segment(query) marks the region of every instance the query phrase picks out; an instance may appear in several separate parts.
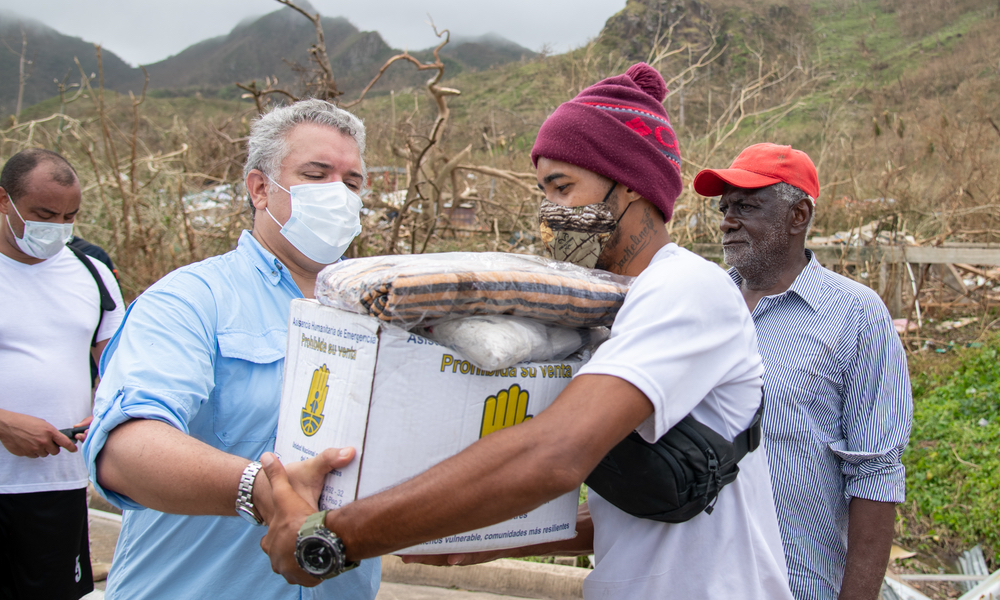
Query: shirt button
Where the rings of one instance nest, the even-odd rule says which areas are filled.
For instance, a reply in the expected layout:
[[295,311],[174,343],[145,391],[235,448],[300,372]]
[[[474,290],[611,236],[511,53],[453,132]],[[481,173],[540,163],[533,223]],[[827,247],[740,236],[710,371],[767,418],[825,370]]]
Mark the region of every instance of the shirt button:
[[277,272],[273,270],[272,270],[271,274],[273,275],[277,275]]

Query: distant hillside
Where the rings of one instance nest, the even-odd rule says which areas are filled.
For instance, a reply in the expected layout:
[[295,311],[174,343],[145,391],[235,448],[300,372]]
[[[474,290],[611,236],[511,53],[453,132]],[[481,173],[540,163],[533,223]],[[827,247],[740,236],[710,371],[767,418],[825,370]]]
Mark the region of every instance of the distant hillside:
[[[283,8],[256,19],[245,21],[237,26],[227,35],[209,39],[189,47],[178,54],[147,66],[151,89],[180,91],[196,89],[200,91],[215,91],[239,83],[275,75],[283,86],[293,87],[298,79],[292,64],[307,65],[308,49],[315,41],[315,32],[312,24],[300,14],[289,8]],[[366,74],[375,70],[394,52],[376,32],[361,32],[345,19],[323,17],[323,25],[327,51],[339,86],[343,91],[357,88],[367,83]]]
[[527,49],[495,33],[489,33],[478,37],[471,38],[453,37],[449,44],[442,50],[442,54],[457,61],[467,68],[474,71],[488,69],[492,67],[535,57],[537,53]]
[[[149,76],[149,89],[153,95],[170,96],[200,94],[233,97],[240,94],[234,83],[277,77],[282,88],[299,93],[299,79],[295,66],[308,66],[308,49],[315,41],[315,27],[303,16],[290,8],[284,7],[261,17],[243,20],[228,34],[199,42],[164,60],[145,66]],[[65,36],[42,24],[12,15],[4,15],[0,21],[0,41],[15,50],[20,50],[22,25],[28,37],[27,58],[32,62],[23,100],[24,108],[57,94],[55,79],[61,80],[70,72],[70,83],[80,79],[72,58],[78,57],[87,73],[98,71],[93,45],[78,38]],[[400,51],[390,47],[377,32],[362,32],[342,17],[324,17],[322,21],[327,50],[338,87],[349,98],[360,92],[387,59]],[[441,52],[449,77],[465,71],[482,71],[492,67],[533,57],[535,53],[495,34],[489,34],[474,38],[456,38]],[[103,53],[105,87],[125,93],[142,90],[143,78],[140,69],[131,67],[106,49]],[[12,114],[16,103],[18,74],[18,55],[5,51],[0,53],[0,82],[0,115]],[[426,73],[417,71],[407,64],[399,63],[388,70],[375,88],[375,92],[419,86],[428,78]],[[411,53],[421,61],[432,60],[432,48]],[[300,2],[305,9],[312,10],[305,2]]]
[[[995,0],[958,0],[928,3],[917,0],[818,0],[808,3],[791,0],[628,0],[623,10],[610,18],[596,42],[565,54],[445,77],[445,85],[463,92],[449,102],[451,117],[447,146],[452,152],[472,143],[473,159],[521,170],[531,169],[527,156],[542,121],[559,105],[596,80],[621,73],[635,60],[651,60],[668,81],[671,92],[664,103],[682,146],[682,175],[687,183],[701,167],[727,165],[745,146],[762,141],[791,144],[809,153],[817,163],[824,202],[812,227],[815,235],[826,235],[883,217],[877,206],[863,203],[868,198],[895,198],[893,223],[922,241],[938,236],[960,242],[1000,240],[1000,214],[994,208],[1000,201],[1000,83],[1000,7]],[[717,241],[718,230],[706,203],[686,185],[675,209],[678,240]],[[354,110],[368,119],[371,148],[389,147],[378,139],[393,139],[391,100],[378,98]],[[432,123],[434,106],[427,106],[422,123]],[[396,103],[409,104],[397,91]]]
[[[0,117],[14,113],[18,92],[19,55],[22,48],[22,28],[27,40],[25,59],[31,63],[27,68],[28,77],[25,82],[22,104],[25,108],[40,101],[58,94],[57,81],[67,80],[68,85],[80,81],[80,74],[73,57],[78,58],[85,72],[89,74],[98,72],[94,45],[79,38],[64,35],[41,23],[9,13],[0,13],[0,82]],[[135,78],[135,70],[112,52],[105,50],[102,52],[105,84],[109,87],[116,88]]]
[[[167,59],[147,66],[151,89],[182,91],[198,90],[211,92],[232,86],[234,82],[246,82],[275,75],[284,86],[294,87],[298,80],[293,64],[308,65],[308,48],[316,41],[313,25],[299,13],[287,7],[239,24],[227,35],[203,41]],[[327,51],[339,89],[349,97],[361,91],[389,57],[400,52],[388,46],[378,32],[362,32],[342,17],[323,17],[323,24]],[[488,34],[480,37],[455,39],[441,52],[452,77],[465,70],[477,71],[534,56],[533,52],[495,34]],[[376,87],[376,91],[418,86],[428,77],[403,63],[390,68]],[[431,48],[411,53],[420,60],[432,60]]]

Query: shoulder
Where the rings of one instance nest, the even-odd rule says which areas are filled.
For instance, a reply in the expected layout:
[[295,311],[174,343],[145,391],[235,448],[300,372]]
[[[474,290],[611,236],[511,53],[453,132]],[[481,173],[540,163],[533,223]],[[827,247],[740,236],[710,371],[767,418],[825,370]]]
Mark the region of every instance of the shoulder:
[[645,278],[647,274],[668,272],[689,277],[700,278],[722,282],[730,279],[726,271],[714,263],[684,248],[671,243],[659,250],[654,256],[649,265],[637,278]]
[[204,287],[211,289],[220,287],[222,283],[232,278],[237,278],[245,270],[235,250],[224,254],[211,257],[202,260],[179,268],[169,273],[151,286],[148,291],[176,293],[182,294],[187,290]]
[[827,302],[833,302],[832,308],[842,310],[849,310],[856,313],[865,323],[870,324],[874,322],[892,322],[889,312],[881,298],[874,290],[867,286],[837,273],[823,267],[823,287],[825,293],[828,297]]
[[633,322],[634,317],[641,317],[640,322],[673,323],[680,321],[700,324],[702,328],[752,327],[752,320],[739,290],[725,271],[717,265],[689,251],[672,244],[658,252],[648,267],[635,280],[627,293],[624,305],[615,322]]
[[94,266],[105,282],[106,286],[111,282],[116,282],[114,275],[108,266],[100,259],[91,255],[87,255],[86,257]]
[[[50,271],[54,276],[60,276],[71,275],[75,278],[70,281],[79,282],[87,281],[86,285],[92,285],[93,278],[89,270],[83,261],[86,260],[89,264],[93,265],[99,274],[103,275],[107,270],[105,266],[90,256],[76,254],[73,249],[67,247],[61,251],[55,256],[45,261],[52,263],[46,271]],[[104,271],[100,270],[104,266]]]
[[167,274],[141,294],[138,305],[188,305],[209,315],[215,314],[219,305],[225,306],[231,302],[226,299],[239,290],[239,282],[247,280],[246,266],[234,250],[223,254],[181,267]]
[[658,251],[650,265],[636,279],[635,286],[644,287],[653,287],[666,291],[672,291],[689,298],[704,299],[718,299],[720,295],[728,300],[737,298],[739,291],[729,274],[716,264],[686,249],[671,244]]
[[113,264],[109,255],[103,248],[91,243],[84,239],[75,235],[68,246],[75,248],[87,255],[94,258],[103,263],[110,269],[114,269]]

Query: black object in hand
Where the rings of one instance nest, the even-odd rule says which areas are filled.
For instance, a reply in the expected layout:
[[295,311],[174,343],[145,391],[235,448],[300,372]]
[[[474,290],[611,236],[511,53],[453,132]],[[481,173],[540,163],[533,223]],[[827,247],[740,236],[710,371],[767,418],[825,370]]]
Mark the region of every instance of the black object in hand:
[[89,428],[89,425],[83,426],[63,429],[58,430],[71,440],[76,442],[75,435],[83,433]]

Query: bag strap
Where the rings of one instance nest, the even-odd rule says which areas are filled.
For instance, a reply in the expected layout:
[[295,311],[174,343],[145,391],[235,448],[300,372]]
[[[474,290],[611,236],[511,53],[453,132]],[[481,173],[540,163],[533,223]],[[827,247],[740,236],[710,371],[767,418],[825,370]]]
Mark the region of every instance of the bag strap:
[[92,348],[97,345],[97,337],[103,317],[104,312],[108,312],[112,311],[116,308],[116,304],[110,294],[101,276],[96,267],[84,253],[76,248],[71,246],[67,246],[76,257],[82,262],[93,278],[98,288],[100,300],[100,313],[99,320],[92,339]]
[[764,404],[764,394],[762,388],[761,395],[761,401],[759,407],[752,420],[748,428],[736,436],[733,442],[735,453],[735,462],[740,461],[747,453],[752,452],[760,445],[762,435],[761,428],[761,423]]

